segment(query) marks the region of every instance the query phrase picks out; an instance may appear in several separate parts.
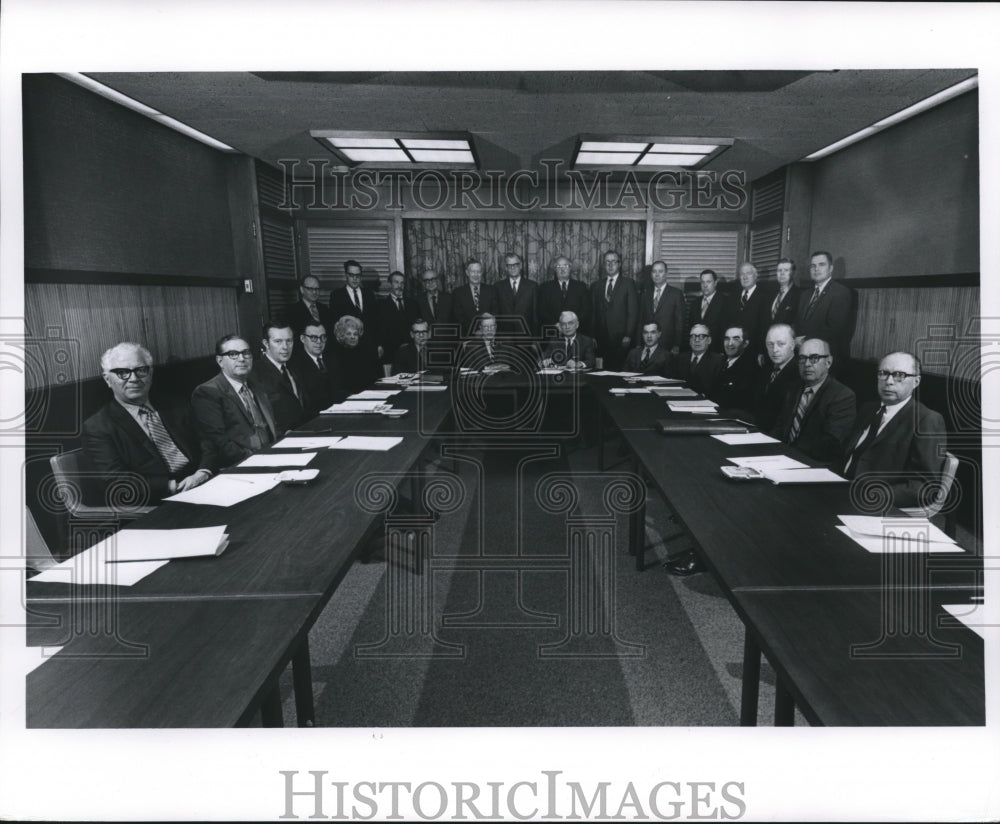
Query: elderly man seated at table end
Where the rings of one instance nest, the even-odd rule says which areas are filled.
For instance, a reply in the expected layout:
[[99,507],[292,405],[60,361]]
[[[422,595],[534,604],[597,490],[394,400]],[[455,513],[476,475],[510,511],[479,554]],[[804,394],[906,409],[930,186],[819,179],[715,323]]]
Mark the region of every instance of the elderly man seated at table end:
[[575,312],[567,310],[560,313],[558,320],[559,337],[553,340],[547,345],[540,362],[543,368],[562,367],[570,369],[591,369],[594,365],[596,354],[596,342],[591,338],[578,332],[579,320]]

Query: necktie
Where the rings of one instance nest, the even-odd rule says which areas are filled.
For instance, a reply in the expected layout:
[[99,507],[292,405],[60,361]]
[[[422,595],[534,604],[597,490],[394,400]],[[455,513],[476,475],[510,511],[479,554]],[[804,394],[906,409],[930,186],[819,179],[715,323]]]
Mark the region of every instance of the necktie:
[[857,458],[869,447],[877,435],[886,411],[885,405],[880,405],[865,435],[854,448],[851,452],[845,465],[844,473],[848,478],[853,478],[856,471]]
[[568,285],[566,281],[562,281],[561,284],[561,289],[564,300],[567,294],[567,287]]
[[565,340],[565,351],[567,358],[568,359],[570,352],[571,339],[567,338]]
[[707,297],[703,297],[701,304],[701,317],[704,318],[706,312],[710,304],[710,299]]
[[701,355],[693,354],[691,361],[691,368],[692,370],[696,368],[700,360]]
[[807,387],[803,392],[799,400],[789,432],[789,443],[794,443],[800,433],[801,422],[812,396],[813,392],[812,387]]
[[436,317],[436,295],[431,294],[428,299],[431,317],[432,320]]
[[744,290],[741,297],[741,308],[745,308],[747,304],[749,297],[749,292],[746,290]]
[[359,311],[363,311],[363,307],[361,293],[360,289],[355,288],[353,291],[354,293],[354,302],[356,306]]
[[491,341],[486,340],[486,345],[488,356],[489,361],[492,362],[494,361],[494,355]]
[[239,392],[240,396],[250,415],[256,428],[263,429],[267,428],[255,399],[247,386],[243,385]]
[[612,298],[613,284],[613,279],[609,278],[607,280],[605,298],[607,302],[610,302]]
[[479,310],[479,290],[478,286],[474,286],[472,292],[473,297],[474,307],[477,313]]
[[784,293],[779,292],[772,304],[771,313],[772,320],[775,319]]
[[314,302],[309,305],[309,310],[311,315],[314,320],[318,321],[320,320],[319,315],[318,307]]
[[640,367],[644,368],[648,366],[650,358],[650,351],[649,347],[646,347],[643,352],[643,354],[640,363]]
[[397,311],[402,312],[403,308],[402,300],[398,297],[393,299],[397,310]]
[[326,373],[326,368],[323,360],[322,355],[316,357],[317,367],[321,373]]
[[518,289],[519,279],[513,279],[511,282],[512,294],[516,297]]
[[653,303],[654,313],[658,308],[659,304],[662,294],[662,287],[658,287],[655,289]]
[[285,365],[281,365],[281,376],[282,382],[292,393],[298,399],[297,387],[296,389],[295,383]]
[[144,421],[146,430],[164,461],[172,472],[176,472],[188,464],[188,459],[181,451],[170,436],[157,413],[151,407],[139,407],[139,415]]
[[774,368],[771,373],[769,379],[769,384],[773,384],[773,383],[777,378],[781,372],[781,368]]
[[814,290],[809,303],[806,310],[806,314],[807,316],[812,312],[817,301],[821,293],[821,291],[817,286]]

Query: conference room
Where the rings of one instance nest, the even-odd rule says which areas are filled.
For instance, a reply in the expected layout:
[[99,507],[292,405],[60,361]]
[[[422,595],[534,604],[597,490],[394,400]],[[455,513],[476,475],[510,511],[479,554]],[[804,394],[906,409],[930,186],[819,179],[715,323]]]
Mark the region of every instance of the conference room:
[[[29,641],[79,652],[45,661],[28,675],[28,727],[198,727],[294,724],[339,727],[666,727],[755,725],[985,725],[983,642],[971,617],[982,602],[983,504],[980,351],[979,261],[978,82],[975,70],[810,71],[122,72],[24,75],[25,523],[33,557],[64,564],[28,579]],[[704,343],[722,361],[738,327],[755,371],[769,365],[765,336],[789,284],[805,331],[815,281],[849,295],[849,313],[824,337],[831,376],[863,404],[878,399],[885,384],[917,379],[919,403],[943,416],[944,438],[934,493],[902,509],[876,485],[745,480],[720,471],[733,460],[785,456],[808,468],[833,467],[738,415],[691,412],[680,367],[642,375],[656,345],[678,364]],[[189,399],[236,364],[266,361],[272,340],[291,337],[293,391],[310,330],[331,364],[359,345],[376,359],[368,380],[271,431],[270,444],[206,469],[202,493],[230,476],[290,474],[243,502],[128,499],[142,484],[94,493],[104,474],[88,463],[84,423],[112,400],[116,385],[101,355],[126,340],[148,349],[152,400]],[[181,528],[224,529],[230,542],[217,557],[174,559],[132,583],[77,583],[82,553],[105,537]],[[391,350],[417,341],[412,327],[383,338],[396,296],[429,324],[423,376],[393,376]],[[867,516],[932,544],[931,551],[885,551],[898,534],[851,532],[849,516]],[[558,360],[564,327],[596,341],[596,355],[567,370]],[[942,622],[896,633],[884,618],[917,605]],[[616,332],[610,308],[618,284],[633,291],[636,315]],[[191,660],[135,652],[208,635]],[[504,369],[475,358],[484,328],[495,327]],[[672,319],[639,323],[643,299],[657,312],[662,288],[677,299]],[[581,302],[553,291],[558,312],[543,314],[543,290],[567,276]],[[844,700],[839,693],[890,682],[885,700]],[[726,323],[711,329],[703,306],[715,299],[733,307]],[[308,480],[290,449],[317,451]],[[338,307],[363,319],[359,330],[340,329]],[[699,421],[699,434],[672,434],[672,420]],[[464,289],[474,304],[470,321],[455,316]],[[752,317],[742,304],[755,289],[763,309]],[[901,368],[882,361],[896,351],[916,356]],[[82,696],[63,689],[68,680],[88,685]],[[132,684],[129,702],[111,687]]]

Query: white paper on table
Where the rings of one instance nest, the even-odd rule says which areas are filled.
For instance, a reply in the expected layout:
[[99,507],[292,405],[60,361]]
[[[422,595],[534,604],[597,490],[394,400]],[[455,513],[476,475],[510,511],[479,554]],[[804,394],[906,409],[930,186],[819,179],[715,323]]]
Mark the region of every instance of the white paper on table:
[[38,646],[18,648],[12,645],[4,648],[4,667],[17,673],[21,676],[25,676],[50,659],[64,648],[60,646]]
[[168,560],[141,561],[126,563],[107,563],[108,553],[106,542],[102,542],[71,558],[34,576],[31,581],[81,585],[106,585],[129,586],[133,585],[166,564]]
[[628,377],[636,377],[642,374],[641,373],[631,372],[619,372],[604,370],[591,372],[590,374],[594,376]]
[[711,437],[728,445],[745,445],[775,443],[779,442],[778,440],[758,431],[757,433],[740,433],[712,435]]
[[447,389],[447,385],[441,384],[416,384],[407,387],[405,391],[410,392],[428,392],[443,391]]
[[402,391],[401,389],[396,389],[392,390],[366,390],[348,396],[347,400],[351,401],[362,400],[375,400],[384,401]]
[[837,517],[854,535],[860,535],[881,537],[887,534],[904,533],[908,534],[917,533],[926,534],[929,540],[936,543],[955,543],[955,541],[927,519],[923,518],[904,516],[884,518],[880,516],[841,515]]
[[379,451],[387,451],[403,441],[403,437],[381,436],[347,436],[340,442],[332,447],[331,449]]
[[984,603],[974,603],[972,604],[943,605],[943,609],[964,625],[978,634],[985,640],[987,627],[996,630],[996,624],[989,624]]
[[219,550],[229,544],[225,525],[208,527],[173,529],[123,529],[96,545],[93,549],[103,548],[106,562],[141,562],[221,554]]
[[[688,412],[700,414],[718,414],[718,407],[714,404],[696,404],[692,402],[678,402],[668,401],[668,407],[670,411],[679,412]],[[674,404],[684,403],[684,406]]]
[[263,474],[222,474],[193,489],[182,492],[164,499],[166,501],[228,507],[263,493],[277,486],[279,482],[276,474],[265,473]]
[[730,462],[740,466],[748,466],[766,472],[777,470],[806,469],[807,465],[784,455],[766,455],[764,456],[754,456],[727,458]]
[[850,538],[867,551],[874,554],[899,553],[945,553],[964,552],[957,544],[932,542],[924,540],[908,540],[891,536],[859,535],[852,532],[847,526],[837,525],[837,529]]
[[273,445],[273,448],[280,449],[322,449],[329,448],[334,444],[342,439],[343,436],[305,436],[301,437],[287,437]]
[[285,470],[277,474],[277,479],[279,483],[289,482],[296,483],[301,483],[313,480],[319,475],[319,470],[314,468],[308,468],[306,469],[293,469]]
[[769,481],[775,484],[848,483],[847,479],[825,468],[781,469],[771,469],[765,466],[759,469]]
[[561,374],[566,370],[561,367],[546,367],[538,370],[536,374],[543,375],[552,375]]
[[236,466],[238,468],[296,467],[308,465],[316,455],[316,452],[307,452],[305,453],[264,453],[252,455]]
[[324,410],[319,414],[352,413],[357,412],[375,412],[386,406],[385,401],[371,400],[346,400],[341,403],[334,404]]
[[658,396],[666,398],[697,398],[698,394],[695,390],[681,386],[652,386],[651,391]]
[[638,382],[642,382],[659,385],[666,384],[682,384],[684,379],[671,378],[655,375],[640,375],[632,379]]
[[622,395],[633,394],[648,395],[650,392],[650,388],[644,387],[629,388],[618,387],[609,389],[609,392],[614,395]]

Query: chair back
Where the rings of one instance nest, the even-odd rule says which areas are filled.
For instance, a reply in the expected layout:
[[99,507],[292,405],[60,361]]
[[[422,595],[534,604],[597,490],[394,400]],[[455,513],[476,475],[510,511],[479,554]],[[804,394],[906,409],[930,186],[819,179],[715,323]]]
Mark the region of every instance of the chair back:
[[933,500],[925,506],[906,508],[902,508],[903,512],[912,517],[924,517],[929,519],[939,514],[947,501],[954,481],[959,463],[959,459],[952,453],[946,451],[942,467],[938,489]]
[[31,510],[25,505],[25,531],[25,563],[28,568],[39,572],[56,565],[58,562],[52,555],[47,544],[38,527]]
[[106,503],[100,507],[85,503],[85,499],[99,500],[98,477],[86,464],[83,449],[74,449],[50,457],[50,464],[56,485],[55,497],[62,501],[71,516],[80,519],[124,521],[132,520],[151,511],[155,507],[130,505],[126,501],[118,505]]

